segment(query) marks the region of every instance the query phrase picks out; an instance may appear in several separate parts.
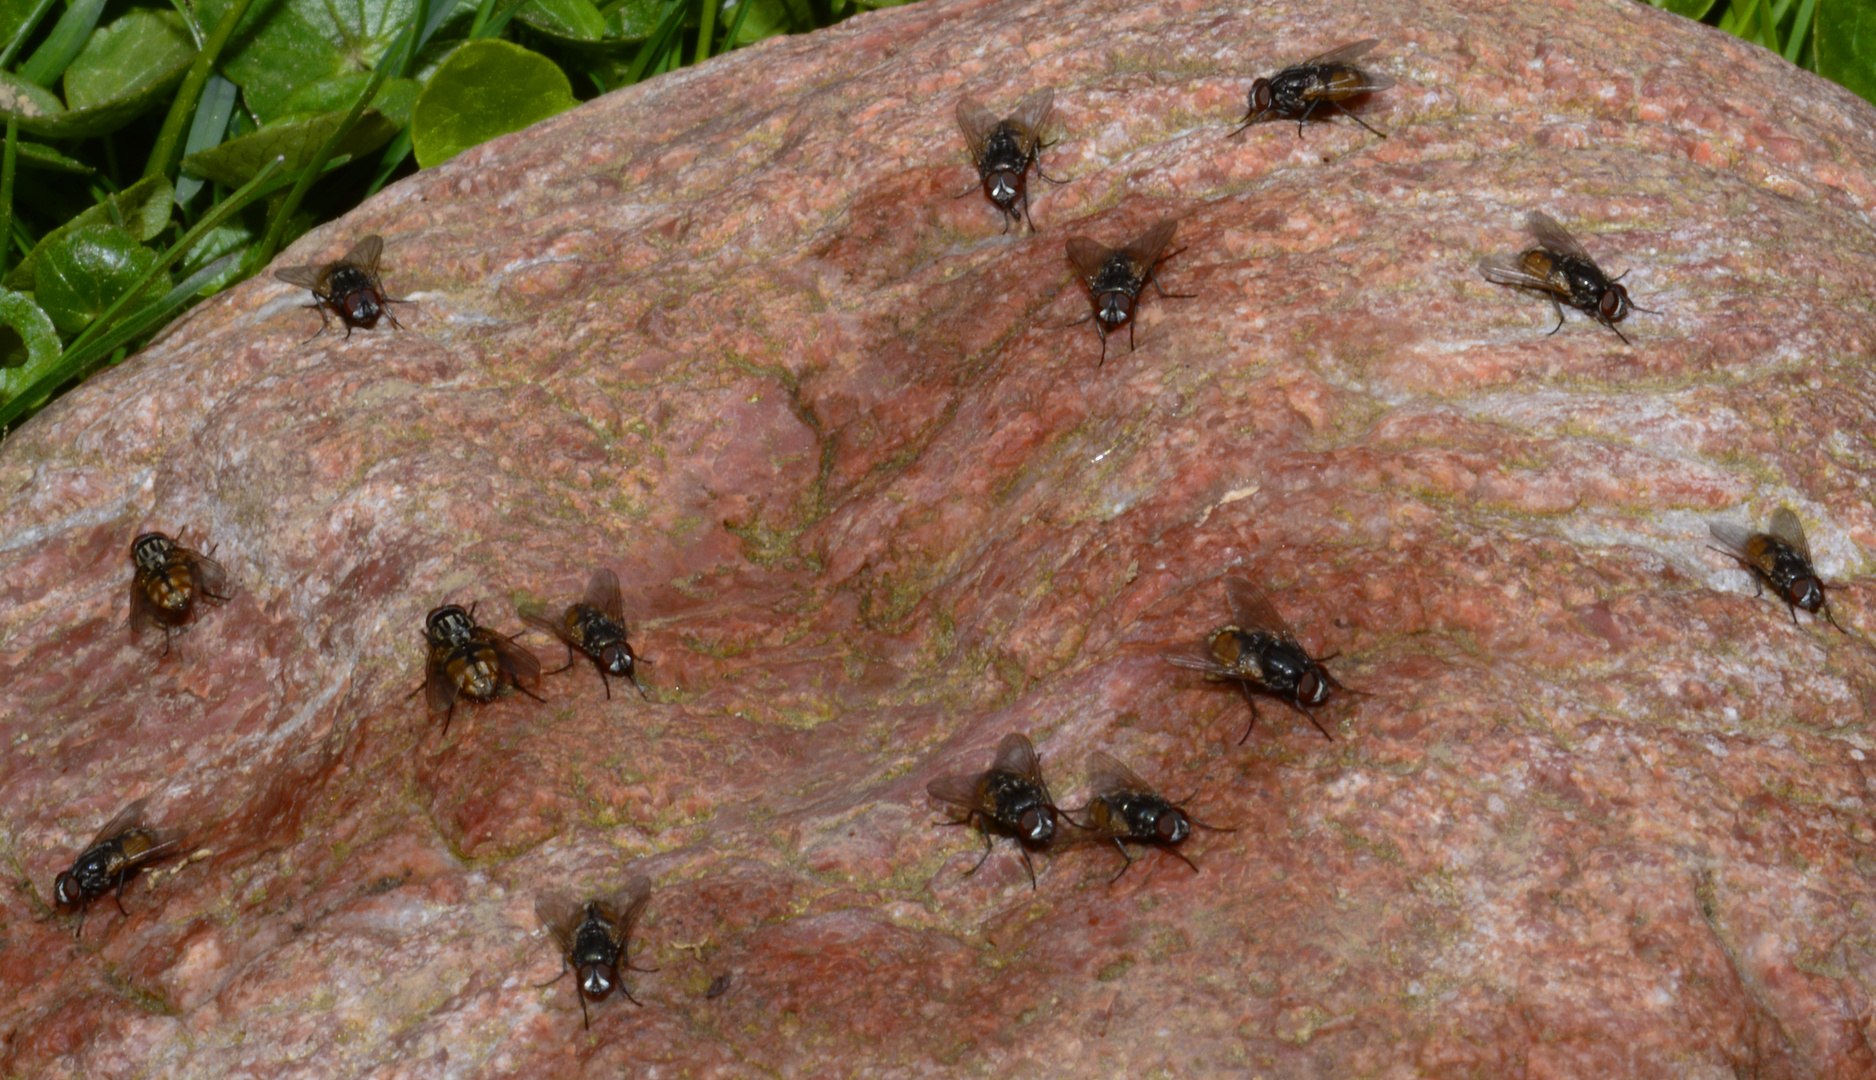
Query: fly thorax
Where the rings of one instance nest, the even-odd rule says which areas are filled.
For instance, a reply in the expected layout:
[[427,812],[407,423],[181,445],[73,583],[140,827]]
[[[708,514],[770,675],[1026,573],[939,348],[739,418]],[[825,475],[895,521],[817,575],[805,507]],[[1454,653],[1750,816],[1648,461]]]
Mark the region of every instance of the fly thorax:
[[462,646],[470,641],[475,624],[463,607],[455,605],[447,605],[431,612],[426,623],[426,635],[432,646]]
[[1301,648],[1292,642],[1279,640],[1271,642],[1257,651],[1263,681],[1271,691],[1301,693],[1300,683],[1306,675],[1314,678],[1313,665]]
[[375,290],[375,286],[371,275],[359,266],[345,264],[337,267],[330,272],[327,279],[327,287],[331,295],[337,297],[348,297],[352,294],[367,290]]
[[161,572],[169,562],[175,549],[175,545],[169,537],[159,533],[148,533],[139,536],[133,543],[133,560],[139,569],[153,574]]

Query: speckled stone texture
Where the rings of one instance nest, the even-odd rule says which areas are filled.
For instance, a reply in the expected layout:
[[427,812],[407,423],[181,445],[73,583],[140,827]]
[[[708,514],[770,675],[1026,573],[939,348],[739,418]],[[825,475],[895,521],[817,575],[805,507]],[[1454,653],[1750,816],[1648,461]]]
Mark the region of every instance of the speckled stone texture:
[[[1876,110],[1746,44],[1632,2],[1276,4],[927,0],[623,91],[417,176],[283,255],[283,265],[332,258],[375,231],[406,329],[317,337],[304,292],[258,277],[34,420],[0,448],[0,727],[5,730],[0,1075],[25,1078],[662,1077],[1862,1078],[1875,1075],[1871,694],[1876,693],[1876,391],[1870,383]],[[1090,845],[1041,859],[1034,891],[1007,841],[975,876],[976,837],[944,827],[924,788],[933,775],[982,769],[1009,730],[1029,732],[1062,803],[1080,805],[1087,752],[1105,748],[1228,831],[1188,842],[1200,874],[1157,852],[1111,886],[1119,855]],[[600,564],[619,571],[652,701],[577,665],[526,698],[460,708],[446,738],[419,698],[424,612],[452,600],[512,633],[518,604],[566,605]],[[1160,658],[1223,623],[1225,573],[1262,583],[1309,649],[1355,690],[1324,714],[1335,742],[1273,702],[1243,747],[1244,700]],[[657,889],[635,939],[637,999],[596,1004],[589,1033],[532,909],[539,892],[612,890],[642,871]],[[1576,312],[1557,334],[1546,302],[1479,278],[1479,258],[1518,250],[1528,209],[1561,219],[1643,307],[1616,336]],[[952,112],[966,92],[1000,109],[1042,84],[1056,87],[1056,129],[1032,193],[1039,234],[1009,233],[975,183]],[[130,538],[150,527],[212,545],[240,588],[159,658],[125,633]],[[1364,36],[1399,86],[1361,106],[1383,141],[1346,120],[1232,130],[1252,76]],[[93,911],[81,945],[46,910],[51,882],[106,817],[146,793],[157,824],[191,831],[190,849]],[[1120,244],[1168,213],[1182,216],[1164,284],[1105,360],[1063,251],[1069,234]],[[1783,503],[1805,520],[1844,635],[1776,603],[1709,544],[1707,521],[1762,522]]]

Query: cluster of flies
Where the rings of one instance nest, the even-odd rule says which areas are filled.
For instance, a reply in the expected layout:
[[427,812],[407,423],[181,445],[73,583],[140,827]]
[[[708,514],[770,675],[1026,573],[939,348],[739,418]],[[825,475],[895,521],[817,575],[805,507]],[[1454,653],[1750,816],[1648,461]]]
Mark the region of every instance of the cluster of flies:
[[[1480,261],[1479,272],[1493,282],[1532,290],[1552,301],[1561,329],[1563,304],[1585,312],[1629,343],[1616,325],[1632,310],[1650,311],[1632,304],[1624,287],[1604,273],[1565,228],[1540,211],[1530,213],[1526,224],[1536,244],[1515,256],[1493,256]],[[1005,230],[1024,222],[1035,232],[1026,191],[1029,170],[1054,184],[1063,182],[1043,173],[1037,157],[1050,144],[1043,139],[1053,108],[1053,89],[1044,88],[1025,95],[1001,121],[979,101],[966,96],[957,106],[957,120],[972,156],[984,196],[1005,216]],[[1376,38],[1346,44],[1252,82],[1246,113],[1230,138],[1268,119],[1295,120],[1300,138],[1307,122],[1340,112],[1380,138],[1387,137],[1347,107],[1354,99],[1395,86],[1394,78],[1355,63],[1381,43]],[[1155,275],[1161,263],[1184,249],[1170,250],[1178,219],[1168,216],[1135,240],[1114,249],[1083,235],[1066,239],[1066,256],[1088,292],[1093,311],[1070,326],[1093,319],[1101,344],[1101,364],[1105,361],[1108,337],[1126,326],[1130,352],[1134,345],[1132,320],[1141,294],[1150,283],[1161,298],[1182,299],[1195,295],[1165,293]]]
[[[476,623],[472,608],[447,603],[428,612],[423,630],[427,648],[424,679],[412,696],[425,692],[431,714],[443,714],[445,735],[459,701],[489,702],[518,691],[533,698],[542,674],[541,662],[513,637]],[[132,541],[129,629],[135,637],[161,629],[165,657],[173,637],[208,607],[220,606],[232,597],[229,573],[209,552],[197,551],[160,532],[146,532]],[[583,1015],[587,1001],[600,1001],[617,989],[636,1003],[618,975],[629,967],[625,942],[649,899],[650,881],[635,876],[621,894],[578,903],[559,893],[538,900],[536,912],[561,951],[565,971],[575,971]],[[123,913],[122,888],[144,867],[184,851],[185,835],[153,826],[146,820],[147,799],[138,799],[112,818],[53,884],[52,897],[60,915],[79,914],[75,935],[81,936],[89,903],[109,893]],[[521,619],[567,646],[567,663],[549,674],[567,670],[584,654],[599,671],[609,701],[613,677],[627,680],[648,698],[636,669],[649,661],[635,652],[629,643],[619,580],[612,570],[603,567],[593,572],[582,599],[566,606],[557,618],[525,607]],[[362,307],[339,295],[334,306],[347,321]],[[375,258],[379,245],[372,243],[367,253]]]
[[[1015,839],[1033,888],[1036,880],[1030,853],[1086,842],[1112,842],[1124,860],[1116,880],[1135,862],[1127,844],[1157,846],[1199,869],[1179,848],[1195,829],[1232,831],[1201,821],[1117,759],[1097,750],[1089,759],[1090,800],[1072,812],[1057,806],[1042,775],[1040,756],[1025,734],[1004,737],[988,770],[933,779],[928,794],[963,815],[952,823],[981,829],[987,860],[994,835]],[[1256,726],[1256,697],[1271,697],[1299,711],[1333,741],[1314,711],[1347,689],[1304,649],[1264,592],[1242,578],[1226,578],[1225,592],[1232,619],[1202,645],[1164,654],[1169,663],[1242,688],[1252,713],[1240,745]],[[422,692],[432,713],[443,713],[445,734],[459,700],[489,702],[517,691],[537,698],[542,664],[512,636],[478,624],[471,608],[448,603],[429,612],[423,631],[428,650]],[[561,951],[563,976],[574,972],[582,1011],[617,990],[637,1004],[619,976],[630,965],[627,940],[650,900],[651,882],[638,875],[619,894],[580,901],[559,893],[541,896],[535,912]],[[1618,279],[1610,279],[1562,225],[1539,211],[1526,219],[1536,247],[1481,261],[1479,271],[1493,282],[1531,289],[1551,299],[1561,328],[1563,303],[1585,312],[1627,341],[1615,324],[1637,309]],[[160,532],[147,532],[131,543],[130,629],[134,635],[161,629],[165,656],[173,636],[205,606],[219,606],[231,597],[229,574],[217,561]],[[1030,225],[1026,178],[1036,162],[1053,105],[1052,90],[1031,92],[1003,119],[967,97],[956,110],[986,197],[1012,222]],[[1383,138],[1344,103],[1395,84],[1390,77],[1354,64],[1379,43],[1371,38],[1339,47],[1252,83],[1247,112],[1232,137],[1264,119],[1295,119],[1299,128],[1333,108]],[[78,935],[91,902],[109,893],[123,913],[122,888],[146,865],[182,853],[185,837],[146,822],[147,799],[138,799],[112,818],[54,882],[52,893],[59,914],[79,913]],[[1117,250],[1080,235],[1067,239],[1067,256],[1088,289],[1104,362],[1107,336],[1131,325],[1139,296],[1149,283],[1161,292],[1155,271],[1169,253],[1177,221],[1168,217]],[[1790,608],[1824,616],[1838,631],[1798,516],[1781,506],[1763,533],[1728,522],[1709,525],[1715,542]],[[603,567],[593,574],[584,595],[555,618],[524,609],[522,620],[568,647],[566,670],[583,653],[599,670],[609,700],[612,676],[628,680],[644,695],[627,632],[618,577]],[[394,319],[380,279],[381,237],[364,237],[339,261],[278,270],[278,279],[310,289],[325,331],[335,315],[349,334]]]

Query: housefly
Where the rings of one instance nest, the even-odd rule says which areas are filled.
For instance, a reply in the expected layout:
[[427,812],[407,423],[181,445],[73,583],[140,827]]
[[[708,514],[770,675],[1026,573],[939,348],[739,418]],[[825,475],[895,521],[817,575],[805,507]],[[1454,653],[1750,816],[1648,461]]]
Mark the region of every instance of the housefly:
[[1327,739],[1334,738],[1310,709],[1327,704],[1334,690],[1350,692],[1321,665],[1324,658],[1311,658],[1261,589],[1241,578],[1228,577],[1223,580],[1233,622],[1214,632],[1206,647],[1165,653],[1163,658],[1177,666],[1202,672],[1212,680],[1236,680],[1245,692],[1251,708],[1251,721],[1238,742],[1241,746],[1257,723],[1256,694],[1276,698],[1303,713]]
[[378,271],[384,240],[376,234],[363,238],[343,257],[332,262],[283,268],[275,272],[275,277],[283,282],[311,289],[315,302],[309,306],[320,311],[322,318],[321,334],[329,327],[328,311],[341,319],[348,338],[354,328],[374,329],[380,318],[387,319],[394,328],[403,328],[386,305],[410,301],[386,297]]
[[1053,88],[1042,88],[1022,97],[1010,115],[1000,120],[980,102],[968,96],[959,101],[956,112],[958,123],[967,141],[984,195],[1006,216],[1005,233],[1012,223],[1027,221],[1032,232],[1036,229],[1029,211],[1025,177],[1032,166],[1042,178],[1059,183],[1043,174],[1036,162],[1038,151],[1045,145],[1040,140],[1053,108]]
[[1176,856],[1197,872],[1198,868],[1179,848],[1194,827],[1215,831],[1235,831],[1227,828],[1210,825],[1191,816],[1181,805],[1169,800],[1115,757],[1098,750],[1089,759],[1089,780],[1094,793],[1091,802],[1084,808],[1085,828],[1097,837],[1112,840],[1124,858],[1124,864],[1110,881],[1117,881],[1130,867],[1134,859],[1125,846],[1128,842],[1156,845]]
[[1584,311],[1617,334],[1624,344],[1631,344],[1615,325],[1633,310],[1656,313],[1632,304],[1624,286],[1606,276],[1577,241],[1558,222],[1538,210],[1527,215],[1527,227],[1539,245],[1516,256],[1490,256],[1478,263],[1481,275],[1495,283],[1526,288],[1542,293],[1551,301],[1559,322],[1551,334],[1563,327],[1562,304]]
[[1770,585],[1777,596],[1786,603],[1792,620],[1796,625],[1795,610],[1801,608],[1814,615],[1820,612],[1841,632],[1847,633],[1830,612],[1825,594],[1826,587],[1815,570],[1802,524],[1790,508],[1781,506],[1773,514],[1766,532],[1756,532],[1732,523],[1709,523],[1710,534],[1723,546],[1722,553],[1734,558],[1753,574],[1756,584]]
[[559,892],[537,898],[536,914],[557,944],[564,963],[560,974],[541,987],[554,984],[570,970],[576,974],[576,995],[581,1003],[584,1026],[591,1028],[586,1003],[602,1001],[616,989],[635,1005],[641,1005],[619,978],[620,970],[654,971],[629,964],[628,937],[650,899],[651,882],[641,875],[630,880],[621,893],[580,903]]
[[1231,136],[1235,137],[1251,125],[1272,117],[1297,120],[1299,137],[1303,136],[1304,124],[1325,105],[1335,108],[1378,136],[1387,137],[1352,112],[1342,103],[1360,95],[1393,88],[1396,80],[1383,73],[1365,70],[1351,62],[1380,44],[1379,39],[1368,39],[1346,44],[1282,70],[1269,77],[1255,79],[1249,92],[1247,113]]
[[82,935],[85,914],[91,901],[111,891],[121,914],[129,915],[121,900],[123,886],[146,863],[176,854],[183,841],[181,836],[157,831],[144,822],[148,798],[132,802],[105,824],[68,869],[57,875],[53,889],[56,908],[62,914],[80,911],[80,919],[75,935]]
[[540,661],[509,637],[475,623],[472,611],[453,604],[434,608],[426,618],[425,634],[429,649],[424,689],[431,713],[445,712],[445,736],[458,698],[463,697],[480,702],[491,701],[517,689],[538,701],[543,700],[529,688],[540,683]]
[[146,532],[134,538],[131,551],[134,569],[130,592],[130,629],[134,635],[158,627],[164,631],[164,655],[169,651],[172,632],[190,621],[198,601],[218,606],[231,598],[225,569],[209,556],[181,546],[174,539],[160,532]]
[[1092,314],[1076,323],[1093,318],[1102,342],[1101,363],[1104,365],[1107,337],[1124,325],[1128,327],[1130,352],[1134,346],[1132,325],[1138,296],[1149,282],[1163,298],[1191,298],[1191,294],[1167,294],[1161,289],[1155,274],[1156,265],[1169,255],[1164,251],[1172,240],[1177,224],[1177,218],[1167,217],[1157,223],[1142,236],[1119,249],[1111,249],[1087,237],[1070,237],[1066,243],[1067,256],[1088,290],[1093,308]]
[[619,579],[611,569],[601,568],[593,573],[581,602],[568,606],[557,621],[536,612],[522,611],[522,620],[560,639],[568,647],[568,663],[550,674],[555,674],[573,665],[575,648],[588,656],[598,669],[610,701],[610,675],[627,679],[648,699],[647,693],[636,677],[636,665],[649,662],[637,656],[628,643]]
[[931,781],[926,789],[933,798],[965,811],[965,819],[949,823],[959,825],[976,824],[984,834],[985,853],[965,876],[975,873],[992,852],[991,833],[1015,837],[1033,888],[1037,882],[1028,851],[1047,847],[1057,834],[1059,809],[1055,806],[1041,774],[1039,757],[1029,739],[1021,733],[1010,733],[1000,742],[991,768],[981,773],[948,775]]

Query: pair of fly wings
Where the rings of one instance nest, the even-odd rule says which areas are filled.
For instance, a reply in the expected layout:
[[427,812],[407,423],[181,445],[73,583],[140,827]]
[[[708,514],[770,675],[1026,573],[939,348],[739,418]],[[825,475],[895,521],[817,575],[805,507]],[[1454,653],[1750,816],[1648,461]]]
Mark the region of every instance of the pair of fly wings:
[[[1557,221],[1540,211],[1531,211],[1527,216],[1527,228],[1541,249],[1553,255],[1573,258],[1594,265],[1594,261],[1576,239]],[[1521,254],[1492,256],[1481,260],[1479,267],[1481,274],[1495,283],[1527,287],[1553,292],[1559,291],[1558,285],[1550,278],[1532,274],[1525,266]]]
[[[1053,89],[1045,87],[1022,97],[1006,120],[1021,130],[1022,136],[1020,148],[1025,158],[1033,156],[1037,149],[1041,135],[1052,110]],[[956,112],[958,123],[968,143],[974,165],[981,162],[990,136],[1002,121],[977,99],[966,97],[959,101]]]
[[[1767,529],[1767,534],[1794,549],[1809,562],[1811,555],[1804,529],[1796,515],[1789,507],[1781,506],[1773,514]],[[1728,549],[1730,553],[1749,562],[1748,544],[1754,532],[1747,528],[1728,522],[1716,522],[1709,525],[1710,534]]]
[[[609,936],[615,946],[623,946],[632,928],[647,906],[651,892],[651,881],[643,876],[635,876],[619,893],[590,901],[598,906],[600,915],[609,923],[611,930]],[[577,901],[565,893],[556,892],[538,896],[535,907],[537,917],[557,943],[563,958],[571,954],[577,932],[585,920],[588,902]]]
[[[1288,623],[1275,608],[1264,591],[1246,579],[1234,576],[1223,579],[1232,625],[1245,634],[1268,634],[1283,640],[1294,641],[1294,635]],[[1240,677],[1240,673],[1223,666],[1210,651],[1208,638],[1206,644],[1189,646],[1163,654],[1165,660],[1173,665],[1220,677]]]
[[375,280],[378,276],[383,244],[381,236],[375,234],[363,238],[341,259],[326,263],[288,267],[277,270],[274,275],[278,280],[310,289],[320,299],[330,298],[329,280],[333,272],[348,265],[360,269]]
[[[204,554],[176,545],[172,556],[191,565],[195,600],[218,604],[228,598],[227,586],[228,578],[227,572],[221,564]],[[143,571],[139,570],[131,586],[130,628],[138,633],[165,625],[141,580]]]
[[1144,287],[1151,276],[1153,268],[1172,239],[1178,223],[1178,218],[1168,217],[1161,220],[1142,236],[1118,249],[1111,249],[1089,238],[1078,236],[1067,239],[1067,255],[1077,272],[1092,286],[1096,278],[1116,255],[1124,256],[1130,261],[1136,284],[1135,292]]
[[[1331,65],[1346,65],[1380,45],[1380,39],[1371,38],[1342,45],[1304,61],[1299,66],[1304,68]],[[1333,88],[1337,93],[1348,94],[1371,92],[1392,88],[1397,83],[1392,77],[1382,72],[1357,69],[1361,77],[1360,85],[1338,85]]]
[[[1005,736],[999,745],[990,771],[1013,773],[1034,783],[1044,794],[1045,801],[1053,801],[1042,778],[1039,757],[1029,739],[1023,734],[1014,732]],[[989,817],[998,809],[983,797],[981,782],[986,773],[952,774],[928,782],[927,791],[934,798]]]
[[[593,573],[581,602],[601,612],[618,625],[623,633],[628,629],[625,622],[621,588],[617,575],[610,568],[600,568]],[[565,613],[558,619],[551,619],[538,610],[521,611],[521,618],[530,625],[550,634],[571,647],[580,648],[582,644],[573,640],[568,628]]]
[[150,848],[133,855],[126,855],[131,866],[169,854],[183,843],[183,837],[179,834],[154,829],[147,825],[144,817],[149,799],[145,797],[133,801],[101,827],[84,850],[88,851],[137,829],[148,832],[157,839]]

